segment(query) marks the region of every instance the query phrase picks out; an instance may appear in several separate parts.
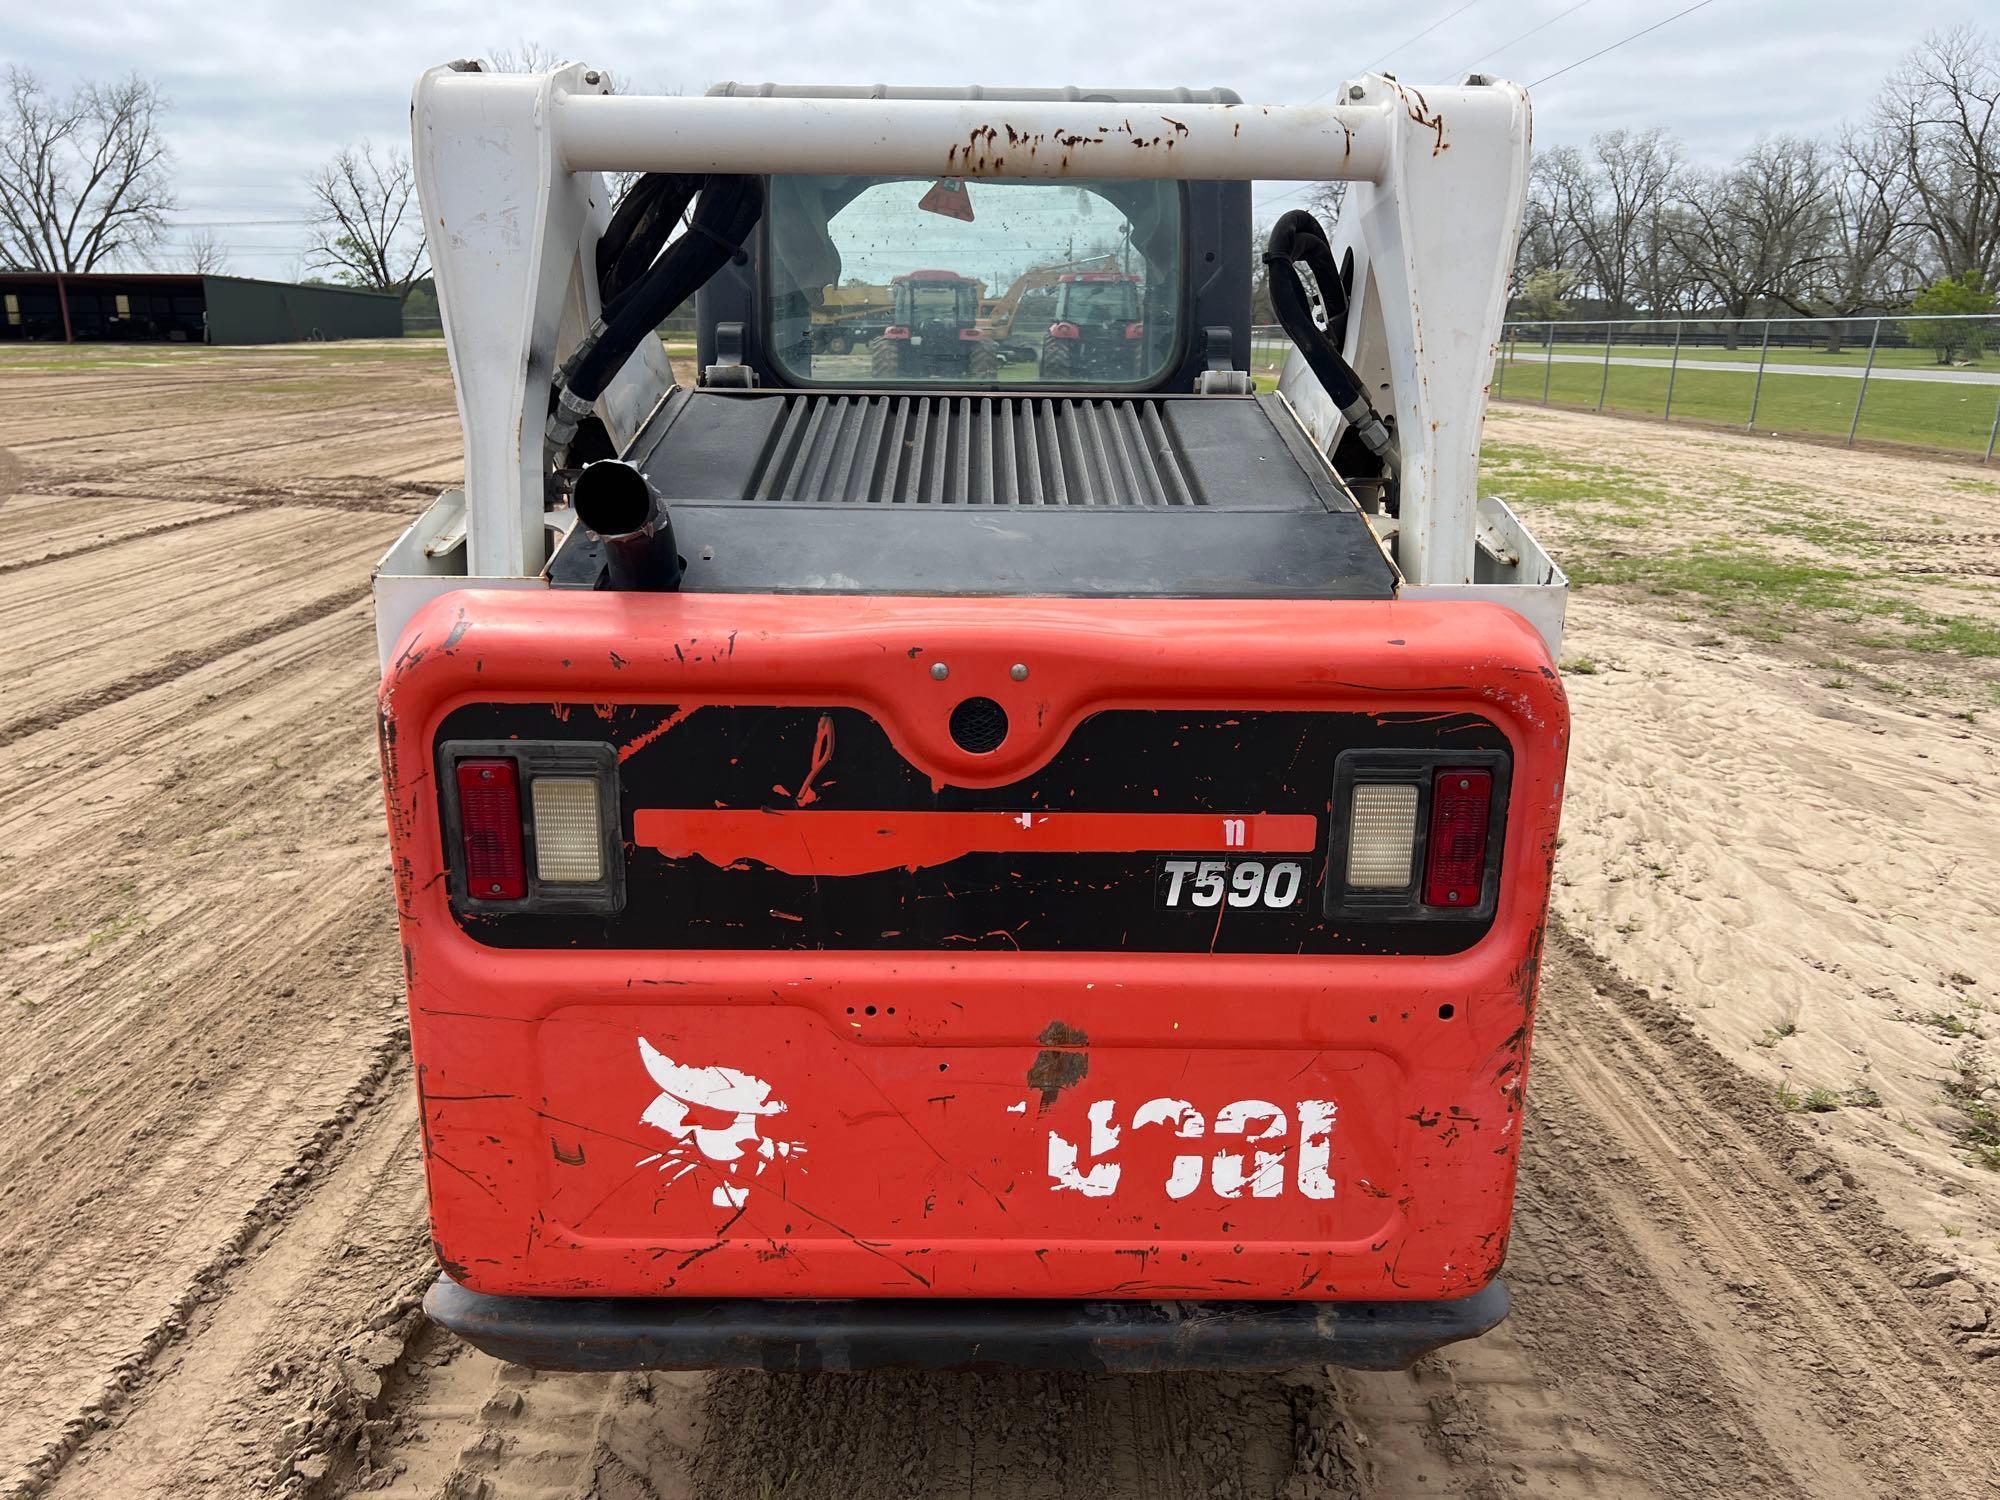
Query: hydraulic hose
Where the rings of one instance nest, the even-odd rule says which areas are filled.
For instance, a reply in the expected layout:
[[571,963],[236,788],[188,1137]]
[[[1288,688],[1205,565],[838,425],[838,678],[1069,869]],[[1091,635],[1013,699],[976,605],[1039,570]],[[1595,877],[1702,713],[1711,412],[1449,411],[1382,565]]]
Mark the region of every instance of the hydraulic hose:
[[620,200],[597,247],[597,265],[601,303],[607,321],[636,280],[654,263],[703,183],[699,174],[659,174],[641,176]]
[[1272,228],[1264,256],[1273,307],[1279,321],[1359,441],[1382,463],[1385,475],[1393,480],[1399,471],[1400,457],[1396,441],[1370,402],[1362,382],[1333,338],[1316,324],[1296,267],[1303,262],[1328,305],[1330,326],[1345,329],[1347,295],[1322,228],[1310,213],[1295,209],[1283,215]]
[[760,178],[714,173],[705,178],[690,226],[634,280],[623,267],[670,231],[686,201],[673,185],[650,189],[619,231],[623,250],[614,257],[614,280],[624,286],[556,377],[546,437],[552,449],[562,453],[609,383],[647,336],[736,254],[763,211],[763,190]]

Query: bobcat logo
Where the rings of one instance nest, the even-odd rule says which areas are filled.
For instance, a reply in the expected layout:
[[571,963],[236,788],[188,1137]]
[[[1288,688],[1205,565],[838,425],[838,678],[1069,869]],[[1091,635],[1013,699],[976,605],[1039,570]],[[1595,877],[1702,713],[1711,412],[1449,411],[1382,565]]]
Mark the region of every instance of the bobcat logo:
[[760,1121],[784,1113],[788,1106],[771,1097],[771,1084],[759,1078],[724,1066],[690,1067],[673,1061],[641,1037],[637,1042],[644,1067],[661,1092],[642,1114],[641,1120],[673,1137],[673,1146],[640,1159],[638,1167],[655,1163],[675,1181],[705,1166],[717,1167],[725,1180],[712,1187],[711,1202],[717,1207],[742,1208],[748,1199],[748,1179],[761,1176],[772,1161],[803,1155],[805,1148],[797,1142],[767,1138],[760,1133]]

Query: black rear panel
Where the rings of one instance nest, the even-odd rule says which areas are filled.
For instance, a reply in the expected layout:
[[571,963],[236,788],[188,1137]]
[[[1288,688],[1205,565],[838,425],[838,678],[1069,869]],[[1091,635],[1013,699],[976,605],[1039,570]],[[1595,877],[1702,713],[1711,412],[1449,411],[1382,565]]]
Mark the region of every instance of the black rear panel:
[[[593,741],[627,747],[618,772],[621,827],[629,852],[623,910],[613,913],[459,913],[460,923],[481,942],[501,947],[679,949],[970,949],[1273,953],[1448,953],[1468,948],[1491,924],[1491,912],[1443,921],[1405,915],[1328,919],[1329,810],[1341,752],[1422,750],[1504,758],[1506,739],[1492,723],[1471,715],[1105,710],[1082,722],[1050,765],[1018,783],[993,789],[935,788],[868,714],[852,708],[703,707],[676,722],[672,706],[494,705],[461,707],[442,724],[438,741]],[[1304,867],[1300,898],[1283,910],[1166,904],[1163,868],[1170,851],[970,853],[933,863],[850,874],[794,874],[746,859],[669,858],[636,838],[634,814],[646,809],[748,809],[780,814],[948,812],[1307,815],[1318,831],[1294,858]]]

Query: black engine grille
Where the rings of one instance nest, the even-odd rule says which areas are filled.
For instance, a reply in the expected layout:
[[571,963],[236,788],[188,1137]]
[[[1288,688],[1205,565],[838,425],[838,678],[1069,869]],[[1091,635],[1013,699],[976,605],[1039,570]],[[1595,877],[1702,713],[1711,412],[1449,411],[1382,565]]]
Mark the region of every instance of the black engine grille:
[[883,395],[879,396],[787,396],[749,492],[753,501],[865,504],[1160,507],[1205,505],[1206,501],[1175,447],[1157,401]]

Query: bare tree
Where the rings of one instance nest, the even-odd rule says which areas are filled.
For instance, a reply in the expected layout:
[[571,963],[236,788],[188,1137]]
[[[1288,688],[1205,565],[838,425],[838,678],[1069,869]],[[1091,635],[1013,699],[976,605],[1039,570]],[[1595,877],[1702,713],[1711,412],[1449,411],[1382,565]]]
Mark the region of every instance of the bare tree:
[[406,154],[393,151],[378,155],[370,143],[364,140],[358,148],[343,148],[308,181],[314,206],[307,221],[311,238],[307,253],[308,267],[329,273],[336,282],[408,297],[411,287],[428,273],[428,259],[411,162]]
[[[1899,168],[1899,154],[1894,142],[1881,131],[1848,127],[1827,154],[1828,220],[1823,251],[1804,288],[1779,287],[1771,295],[1801,315],[1832,319],[1905,305],[1923,281],[1918,267],[1920,230],[1915,194]],[[1847,325],[1829,321],[1823,329],[1828,352],[1840,351]]]
[[230,271],[230,260],[226,246],[221,243],[210,228],[203,228],[189,238],[184,245],[180,260],[181,267],[188,273],[202,275],[224,275]]
[[[1808,294],[1829,258],[1835,213],[1830,156],[1817,141],[1789,136],[1761,138],[1726,171],[1684,171],[1676,181],[1666,232],[1711,306],[1734,320],[1748,317],[1761,304],[1779,300],[1791,304]],[[1725,342],[1734,347],[1736,329],[1725,329]]]
[[501,73],[541,73],[550,71],[565,60],[554,49],[539,41],[524,38],[517,45],[489,49],[486,61],[491,71]]
[[1306,192],[1304,205],[1329,233],[1339,218],[1345,201],[1349,184],[1343,180],[1317,182]]
[[1563,269],[1573,274],[1576,291],[1599,302],[1606,316],[1622,316],[1640,308],[1665,309],[1680,299],[1689,280],[1684,265],[1665,234],[1672,186],[1680,170],[1680,146],[1663,128],[1639,131],[1618,130],[1594,136],[1588,151],[1561,146],[1539,154],[1533,166],[1518,278],[1536,270]]
[[1975,270],[1990,282],[2000,278],[2000,42],[1968,25],[1927,36],[1889,79],[1875,107],[1875,128],[1893,145],[1898,173],[1921,209],[1921,228],[1936,275],[1953,278]]
[[176,206],[168,176],[170,155],[158,123],[168,104],[155,83],[133,74],[114,84],[82,83],[65,98],[56,98],[29,70],[11,66],[6,71],[4,103],[0,103],[0,266],[20,270],[86,272],[149,247],[162,238],[166,215]]

